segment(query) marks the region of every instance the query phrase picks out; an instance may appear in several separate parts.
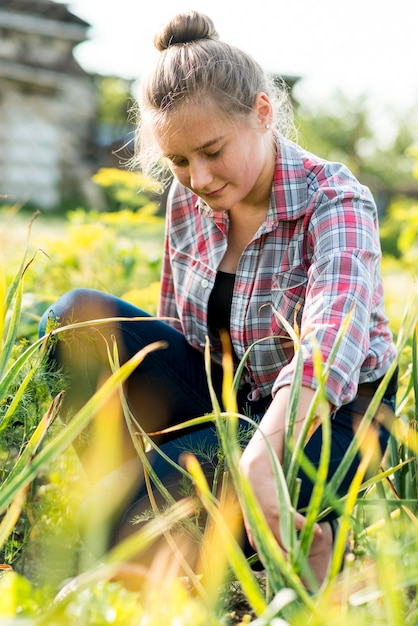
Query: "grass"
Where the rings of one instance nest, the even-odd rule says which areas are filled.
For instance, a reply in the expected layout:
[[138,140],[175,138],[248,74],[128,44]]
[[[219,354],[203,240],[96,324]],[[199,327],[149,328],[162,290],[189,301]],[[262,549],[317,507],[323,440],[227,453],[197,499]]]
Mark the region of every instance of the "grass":
[[[36,341],[36,325],[41,309],[68,286],[110,287],[116,293],[142,302],[146,295],[154,307],[163,222],[145,211],[142,215],[127,213],[103,215],[74,212],[66,222],[42,214],[33,224],[26,255],[22,258],[27,236],[28,216],[14,215],[1,237],[4,265],[0,285],[2,354],[0,362],[0,543],[4,565],[0,580],[0,618],[11,623],[52,624],[133,624],[226,625],[252,623],[258,626],[282,624],[370,624],[401,626],[418,623],[417,484],[416,480],[418,369],[416,345],[416,302],[404,316],[412,282],[399,262],[384,261],[387,306],[399,348],[402,375],[396,431],[383,468],[366,481],[362,466],[346,498],[339,503],[342,514],[331,570],[323,586],[312,595],[307,593],[301,577],[312,537],[312,525],[322,515],[330,497],[322,479],[326,468],[326,415],[324,453],[304,533],[298,537],[293,529],[291,504],[297,492],[296,469],[305,462],[300,448],[291,443],[284,467],[276,466],[277,488],[283,503],[282,534],[290,549],[290,558],[285,561],[262,517],[249,487],[236,470],[240,452],[235,429],[236,411],[234,391],[236,385],[226,352],[224,395],[227,411],[222,414],[213,393],[213,413],[200,419],[216,422],[222,460],[217,494],[207,484],[194,454],[187,455],[184,474],[196,489],[175,504],[148,467],[150,483],[158,485],[167,502],[162,512],[157,509],[129,540],[97,559],[80,538],[78,522],[80,504],[90,490],[71,443],[120,392],[121,384],[144,353],[120,369],[116,352],[108,350],[114,374],[64,429],[60,421],[60,379],[49,381],[56,391],[50,399],[42,368],[42,345]],[[186,568],[186,577],[168,566],[167,552],[157,553],[151,574],[146,574],[134,558],[164,537],[181,562],[183,557],[176,547],[179,528],[201,546],[200,574]],[[252,523],[265,571],[256,575],[242,554],[235,534],[237,508],[231,505],[231,483]],[[317,401],[321,403],[327,367],[317,354],[316,365],[319,384]],[[123,418],[133,433],[141,430],[122,397]],[[367,449],[373,444],[367,425],[373,411],[373,405],[363,420],[362,434]],[[96,462],[118,452],[103,432],[108,448],[97,450]],[[97,539],[102,509],[98,508],[99,520],[88,516],[92,526],[86,530]],[[196,526],[196,513],[205,510],[205,524]],[[115,264],[108,261],[119,240]],[[300,381],[296,376],[293,393],[296,399]],[[117,494],[108,490],[106,499],[111,502]],[[291,426],[295,407],[291,407],[288,420]],[[344,463],[348,465],[353,449],[348,451]],[[352,554],[344,556],[347,540]],[[142,455],[141,439],[134,438]],[[378,404],[383,386],[373,401]],[[140,287],[132,293],[132,283]]]

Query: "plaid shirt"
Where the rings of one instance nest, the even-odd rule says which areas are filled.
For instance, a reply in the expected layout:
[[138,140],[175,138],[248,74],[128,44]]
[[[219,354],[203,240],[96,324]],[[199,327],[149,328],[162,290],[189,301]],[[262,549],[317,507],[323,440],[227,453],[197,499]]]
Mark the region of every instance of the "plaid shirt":
[[[293,326],[298,323],[304,359],[303,384],[315,388],[312,352],[313,339],[320,348],[324,361],[328,358],[340,326],[351,310],[352,316],[331,367],[327,382],[327,396],[335,408],[355,398],[358,384],[373,381],[385,374],[396,354],[384,312],[382,283],[379,266],[381,257],[376,208],[369,190],[360,184],[343,165],[322,160],[280,136],[279,146],[270,204],[266,219],[242,254],[237,269],[232,302],[230,335],[239,360],[253,343],[263,338],[268,338],[254,346],[246,364],[252,383],[251,400],[270,394],[291,381],[294,371],[294,353],[293,344],[276,311]],[[167,205],[166,236],[159,315],[178,318],[179,322],[172,322],[196,349],[204,350],[207,334],[207,306],[219,264],[227,248],[228,212],[216,212],[186,188],[174,181]],[[220,345],[212,341],[212,357],[219,362],[221,355]]]

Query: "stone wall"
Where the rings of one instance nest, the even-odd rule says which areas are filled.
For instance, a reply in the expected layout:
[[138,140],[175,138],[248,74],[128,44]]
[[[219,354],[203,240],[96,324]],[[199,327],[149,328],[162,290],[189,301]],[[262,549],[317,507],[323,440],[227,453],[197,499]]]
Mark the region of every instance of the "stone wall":
[[95,169],[90,159],[96,108],[96,93],[93,77],[85,73],[75,61],[72,54],[74,46],[86,38],[87,24],[67,11],[65,5],[43,0],[0,0],[0,194],[11,196],[16,202],[27,202],[45,209],[57,208],[72,198],[87,198],[92,192],[90,178]]

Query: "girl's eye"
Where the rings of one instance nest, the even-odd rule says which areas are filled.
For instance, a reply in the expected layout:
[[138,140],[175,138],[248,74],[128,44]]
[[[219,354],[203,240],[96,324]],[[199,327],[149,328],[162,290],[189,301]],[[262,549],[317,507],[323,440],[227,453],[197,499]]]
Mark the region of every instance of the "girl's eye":
[[207,153],[207,157],[210,158],[217,158],[221,153],[221,149],[220,149],[216,151],[211,153]]
[[172,166],[179,167],[184,167],[187,165],[187,161],[184,159],[169,159],[172,165]]

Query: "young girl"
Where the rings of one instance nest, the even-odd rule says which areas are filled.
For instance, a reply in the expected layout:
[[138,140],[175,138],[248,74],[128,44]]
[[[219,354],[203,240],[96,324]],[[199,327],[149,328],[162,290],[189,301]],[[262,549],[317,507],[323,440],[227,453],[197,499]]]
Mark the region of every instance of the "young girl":
[[[295,366],[294,345],[279,317],[299,326],[303,356],[303,386],[298,410],[295,436],[299,434],[316,389],[312,349],[314,341],[327,360],[342,323],[351,311],[350,322],[330,367],[326,388],[332,431],[330,475],[335,471],[352,439],[359,412],[369,401],[396,356],[383,306],[377,214],[372,196],[342,164],[328,162],[310,153],[286,138],[290,112],[284,92],[276,94],[261,67],[247,54],[219,40],[212,21],[206,16],[193,12],[174,16],[154,39],[160,53],[159,61],[142,83],[139,99],[138,145],[137,161],[146,174],[168,166],[174,178],[167,204],[166,231],[159,311],[160,320],[114,322],[73,333],[70,341],[58,341],[53,358],[66,369],[69,380],[67,405],[84,402],[94,391],[108,363],[105,339],[116,336],[121,362],[154,341],[165,340],[167,348],[149,354],[126,383],[126,395],[130,407],[144,429],[150,433],[211,411],[203,354],[207,335],[211,346],[214,385],[220,399],[222,380],[220,330],[228,331],[236,364],[255,341],[247,360],[238,395],[239,411],[259,422],[259,428],[244,449],[239,469],[249,478],[270,527],[280,545],[279,516],[272,469],[261,433],[269,439],[282,462],[286,407]],[[63,323],[101,318],[146,316],[145,312],[108,294],[79,288],[61,297],[44,316],[40,332],[44,332],[48,314]],[[332,549],[334,513],[317,526],[309,563],[319,582],[324,578]],[[217,441],[212,425],[160,438],[161,449],[176,461],[184,444],[195,449]],[[153,456],[156,471],[172,493],[178,492],[179,476],[159,455]],[[125,521],[150,505],[144,487],[139,483],[133,506],[125,513]],[[320,423],[304,450],[313,464],[318,464],[321,447]],[[303,473],[299,507],[307,506],[312,490],[311,481]],[[394,409],[396,378],[389,385],[382,402]],[[341,486],[341,494],[346,491],[357,467],[354,463]],[[388,430],[376,425],[383,451],[388,439]],[[125,462],[136,456],[126,437]],[[301,530],[305,517],[298,513],[295,524]]]

